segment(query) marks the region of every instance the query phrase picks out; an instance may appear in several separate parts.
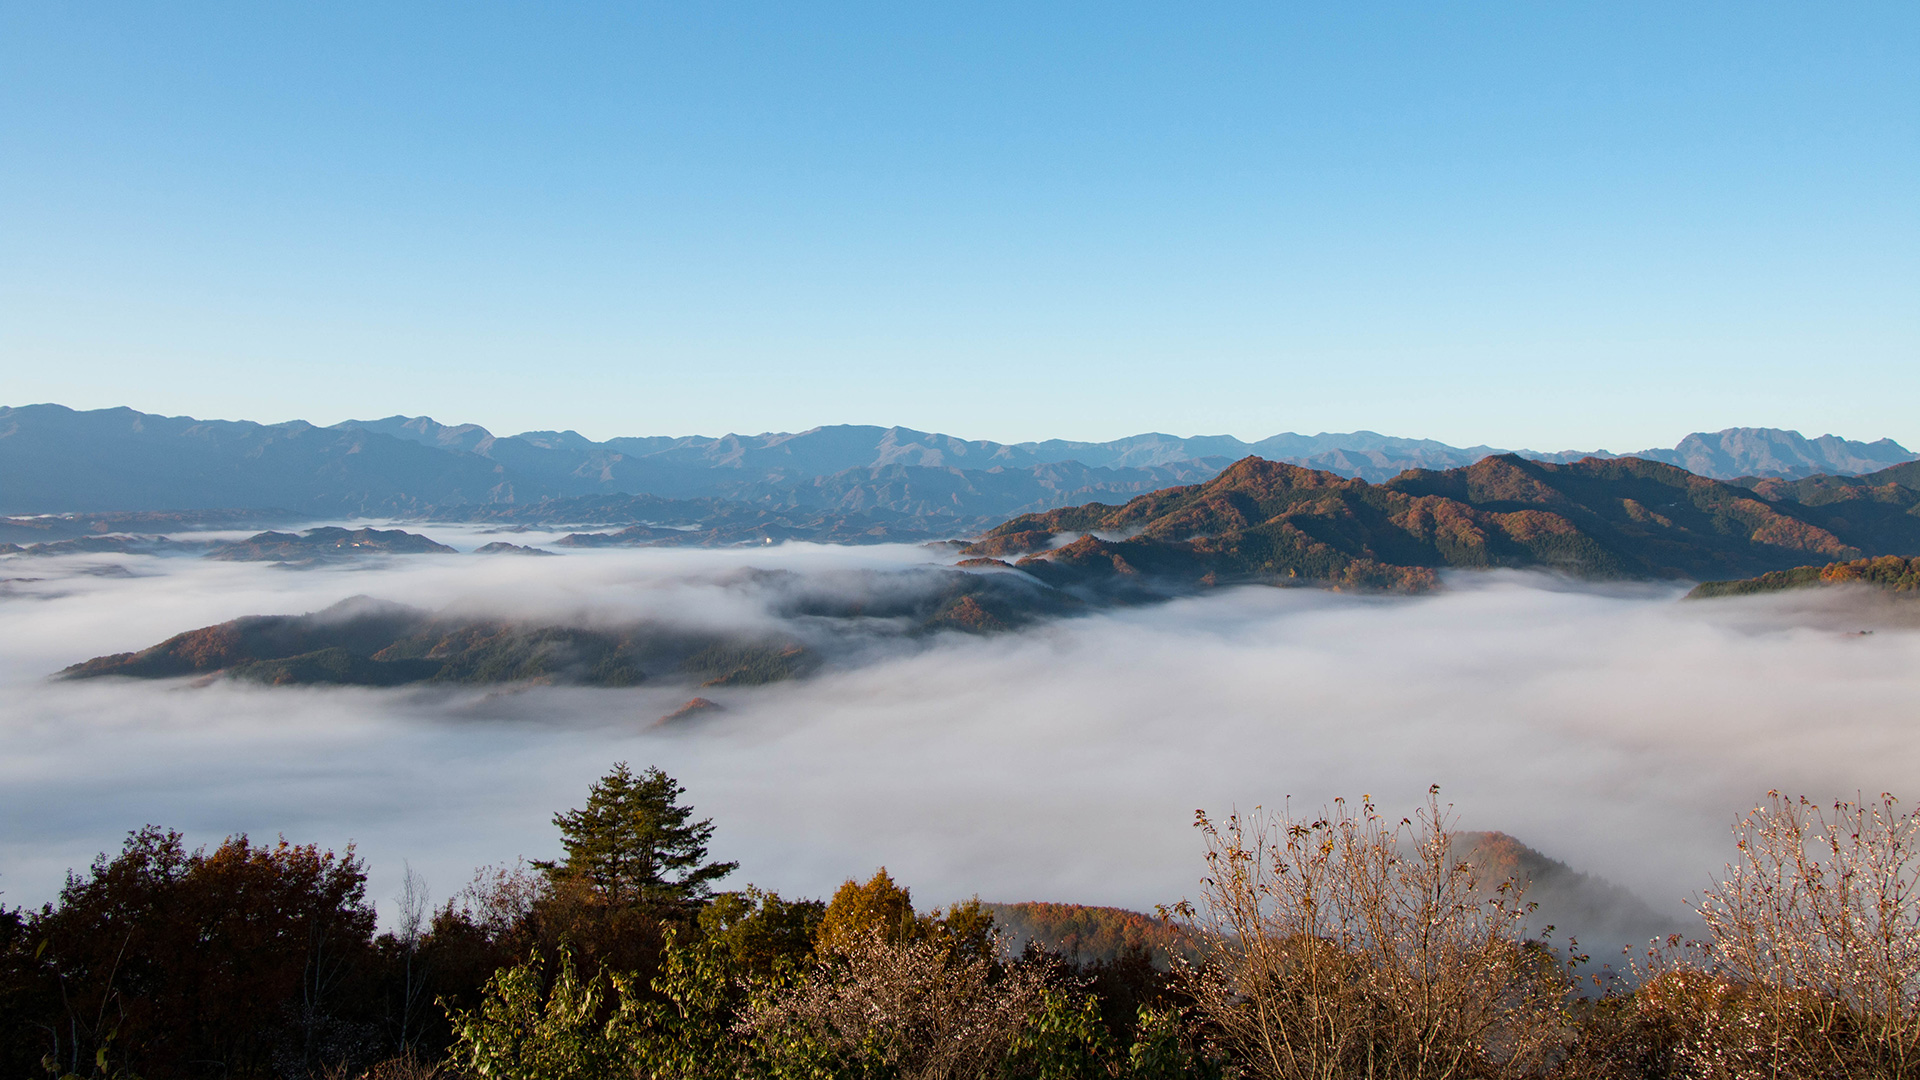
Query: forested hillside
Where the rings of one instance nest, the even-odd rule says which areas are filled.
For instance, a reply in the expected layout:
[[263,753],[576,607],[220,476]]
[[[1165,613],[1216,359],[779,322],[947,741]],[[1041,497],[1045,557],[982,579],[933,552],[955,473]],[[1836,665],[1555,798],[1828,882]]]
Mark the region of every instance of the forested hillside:
[[1703,582],[1688,594],[1689,600],[1783,592],[1792,590],[1851,585],[1879,590],[1896,596],[1920,598],[1920,558],[1903,558],[1899,556],[1882,556],[1819,566],[1805,566],[1782,571],[1772,571],[1749,579]]
[[1380,485],[1255,458],[1244,459],[1206,483],[1157,492],[1117,505],[1095,503],[1018,517],[993,529],[965,552],[981,558],[1018,558],[1017,567],[1055,585],[1147,587],[1156,581],[1186,587],[1236,581],[1281,579],[1408,591],[1431,589],[1443,568],[1540,567],[1586,578],[1704,578],[1756,573],[1803,564],[1810,556],[1833,559],[1920,551],[1920,518],[1895,501],[1873,504],[1899,510],[1856,519],[1691,474],[1675,466],[1633,459],[1593,459],[1555,465],[1506,455],[1442,473],[1414,469]]
[[437,613],[366,597],[351,597],[322,610],[298,615],[254,615],[183,632],[139,651],[94,657],[62,670],[61,679],[222,677],[272,685],[334,684],[385,687],[413,684],[462,685],[525,682],[620,687],[651,683],[721,686],[758,685],[795,678],[877,641],[907,641],[943,631],[982,633],[1015,629],[1037,619],[1080,610],[1081,601],[1017,575],[921,569],[866,580],[874,589],[842,596],[800,589],[792,572],[744,570],[726,583],[743,594],[768,598],[775,611],[788,617],[784,630],[767,625],[730,630],[642,618],[613,623],[477,617],[469,613]]

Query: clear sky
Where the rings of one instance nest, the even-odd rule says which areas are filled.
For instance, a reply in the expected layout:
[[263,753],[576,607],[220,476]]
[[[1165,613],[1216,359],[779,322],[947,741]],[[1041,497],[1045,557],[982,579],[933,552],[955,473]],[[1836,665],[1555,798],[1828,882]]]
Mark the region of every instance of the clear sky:
[[0,5],[0,405],[45,401],[219,417],[324,422],[405,412],[511,430],[571,427],[591,436],[798,429],[829,422],[893,423],[999,440],[1354,429],[1540,449],[1667,446],[1691,430],[1762,424],[1920,443],[1920,5],[1905,3],[1171,4],[123,4],[16,1]]

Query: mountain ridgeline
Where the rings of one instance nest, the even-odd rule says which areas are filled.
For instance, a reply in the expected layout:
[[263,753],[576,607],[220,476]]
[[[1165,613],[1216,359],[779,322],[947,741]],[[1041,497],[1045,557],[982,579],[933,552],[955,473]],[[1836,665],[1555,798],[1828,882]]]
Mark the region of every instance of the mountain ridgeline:
[[219,561],[271,562],[286,566],[309,566],[375,555],[451,554],[456,550],[421,535],[401,530],[323,526],[296,532],[266,531],[238,541],[174,539],[162,534],[106,533],[70,535],[85,523],[66,518],[66,531],[45,527],[59,518],[0,519],[0,537],[17,531],[38,532],[48,536],[25,545],[0,541],[0,555],[18,554],[40,556],[103,554],[201,555]]
[[1208,482],[1160,491],[1117,505],[1096,503],[1020,516],[991,530],[962,554],[1016,568],[1057,587],[1134,590],[1198,587],[1244,581],[1292,581],[1413,592],[1432,588],[1445,568],[1544,568],[1587,579],[1728,578],[1823,561],[1920,552],[1920,492],[1879,473],[1840,488],[1869,494],[1810,505],[1786,497],[1796,490],[1828,492],[1834,484],[1757,490],[1696,476],[1676,466],[1636,459],[1591,459],[1561,465],[1500,454],[1463,469],[1410,471],[1381,484],[1254,458],[1242,459]]
[[[606,522],[583,515],[598,501],[638,496],[681,502],[682,513],[709,499],[788,519],[772,526],[849,536],[948,534],[976,531],[1011,516],[1095,500],[1109,501],[1208,479],[1234,460],[1252,455],[1375,482],[1387,481],[1409,469],[1442,470],[1463,467],[1503,450],[1368,433],[1281,434],[1251,443],[1227,436],[1181,437],[1149,433],[1106,442],[999,443],[891,427],[845,425],[749,436],[588,439],[569,431],[497,436],[480,427],[399,416],[320,427],[300,421],[272,424],[158,416],[124,408],[80,412],[52,404],[0,408],[0,515],[268,508],[254,516],[447,518],[480,511],[511,511],[521,523]],[[1739,428],[1689,435],[1673,448],[1636,453],[1714,478],[1841,476],[1871,472],[1916,458],[1892,440],[1864,442],[1773,429]],[[1609,452],[1517,452],[1523,457],[1562,463]]]

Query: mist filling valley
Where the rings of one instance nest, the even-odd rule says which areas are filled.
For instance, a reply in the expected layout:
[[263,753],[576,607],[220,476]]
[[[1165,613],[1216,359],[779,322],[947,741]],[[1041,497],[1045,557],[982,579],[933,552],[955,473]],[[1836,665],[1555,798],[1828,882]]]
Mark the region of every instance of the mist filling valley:
[[[369,863],[371,896],[387,898],[408,865],[445,898],[480,866],[554,855],[553,813],[574,805],[614,761],[665,768],[717,827],[714,855],[743,864],[733,880],[815,897],[883,865],[925,900],[1063,901],[1144,909],[1195,895],[1204,864],[1193,811],[1317,806],[1368,794],[1397,817],[1436,783],[1464,829],[1503,831],[1577,870],[1616,882],[1675,924],[1730,853],[1729,824],[1771,788],[1824,800],[1886,790],[1916,798],[1920,636],[1896,605],[1843,592],[1682,602],[1679,585],[1595,586],[1530,572],[1452,572],[1433,595],[1388,597],[1258,585],[1056,618],[995,635],[860,619],[826,628],[795,597],[869,599],[950,567],[951,550],[913,546],[832,547],[790,543],[748,550],[606,549],[542,559],[468,555],[377,558],[292,570],[270,564],[122,554],[0,559],[0,739],[0,889],[10,904],[51,900],[66,875],[147,822],[183,829],[192,844],[238,833],[355,848]],[[92,656],[140,650],[179,632],[247,615],[316,612],[355,595],[473,617],[609,626],[640,619],[696,630],[782,636],[809,642],[823,661],[802,678],[762,685],[693,686],[665,679],[619,688],[532,684],[364,687],[268,686],[228,680],[52,680],[50,674]],[[466,552],[498,537],[436,528],[433,536]],[[662,725],[696,693],[718,707]]]

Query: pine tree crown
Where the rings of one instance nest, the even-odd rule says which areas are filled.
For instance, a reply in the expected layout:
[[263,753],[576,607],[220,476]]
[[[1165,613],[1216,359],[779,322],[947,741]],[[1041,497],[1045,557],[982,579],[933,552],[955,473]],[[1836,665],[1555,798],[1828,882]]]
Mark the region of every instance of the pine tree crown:
[[585,807],[554,815],[554,823],[562,831],[563,860],[533,863],[553,881],[584,884],[607,903],[618,905],[653,904],[691,907],[710,897],[712,884],[738,867],[736,862],[707,862],[708,844],[715,829],[710,819],[692,820],[693,809],[679,802],[686,789],[657,767],[636,775],[623,761],[592,786]]

